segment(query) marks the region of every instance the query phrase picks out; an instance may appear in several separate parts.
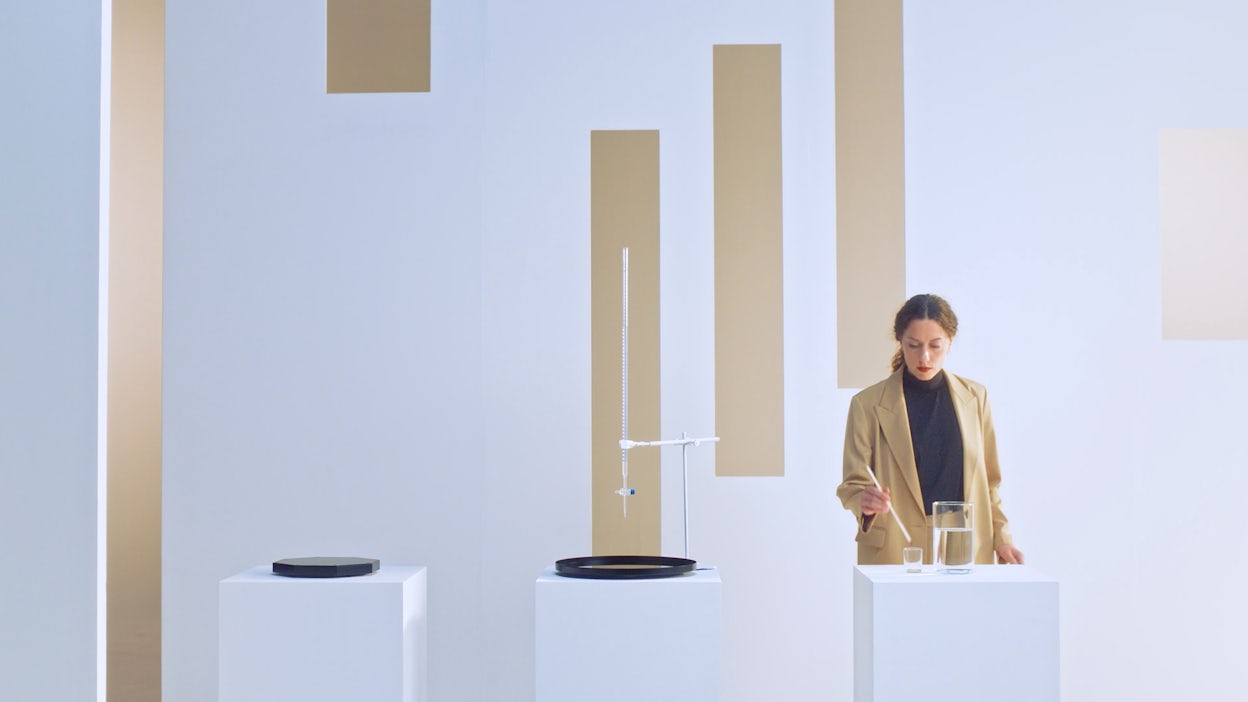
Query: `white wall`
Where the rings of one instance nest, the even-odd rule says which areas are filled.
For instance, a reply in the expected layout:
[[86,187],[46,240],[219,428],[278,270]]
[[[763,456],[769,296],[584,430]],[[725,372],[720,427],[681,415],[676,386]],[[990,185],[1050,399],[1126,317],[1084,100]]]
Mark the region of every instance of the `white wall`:
[[[432,700],[531,700],[533,578],[544,565],[589,550],[589,130],[660,129],[664,435],[713,431],[711,45],[779,42],[783,48],[787,458],[784,478],[713,478],[713,449],[691,451],[692,556],[724,572],[727,700],[851,698],[851,520],[834,501],[849,390],[836,390],[832,2],[434,3],[433,93],[426,95],[323,95],[323,5],[170,2],[168,17],[165,447],[165,697],[193,702],[215,697],[215,582],[239,570],[283,556],[341,552],[430,565]],[[1006,506],[1030,563],[1062,579],[1065,700],[1221,696],[1233,669],[1217,642],[1245,624],[1226,577],[1189,590],[1188,567],[1226,560],[1221,538],[1246,481],[1231,440],[1244,387],[1243,344],[1160,341],[1156,166],[1157,127],[1242,125],[1244,99],[1232,86],[1244,49],[1229,32],[1245,18],[1233,4],[907,3],[908,289],[948,295],[964,321],[949,366],[990,386],[1006,466]],[[664,551],[679,553],[679,452],[665,454]]]
[[0,589],[0,700],[93,700],[97,678],[97,385],[100,212],[101,5],[60,1],[0,4],[0,192],[0,547],[6,566]]
[[[524,3],[490,2],[488,16],[483,266],[488,490],[485,558],[498,571],[484,582],[484,621],[495,623],[483,666],[493,680],[486,700],[531,700],[534,576],[557,558],[588,554],[590,547],[589,149],[591,129],[659,129],[663,439],[714,432],[712,45],[719,43],[778,43],[782,45],[785,217],[787,477],[783,478],[714,478],[714,448],[690,450],[691,557],[720,567],[725,581],[726,700],[808,699],[851,694],[849,576],[852,521],[831,507],[847,398],[835,397],[834,276],[832,3],[646,2],[628,4],[548,1]],[[681,555],[680,453],[664,453],[664,553]]]
[[[831,348],[831,261],[831,101],[831,9],[709,4],[652,3],[628,9],[569,3],[434,6],[434,93],[415,96],[324,96],[321,11],[296,4],[206,6],[170,2],[168,26],[165,445],[165,694],[180,700],[210,699],[215,685],[215,582],[237,570],[286,555],[348,550],[431,566],[431,692],[436,699],[526,699],[532,696],[532,582],[542,566],[589,550],[588,146],[590,129],[663,129],[664,239],[665,430],[712,432],[710,51],[713,43],[777,42],[785,46],[786,168],[794,258],[789,276],[795,334],[790,402],[811,403],[833,379],[823,362]],[[792,448],[786,480],[713,480],[711,452],[694,455],[694,547],[729,576],[730,661],[761,659],[730,668],[729,688],[746,700],[773,689],[803,697],[832,684],[833,670],[817,660],[829,647],[845,658],[849,640],[825,625],[831,600],[822,595],[831,564],[849,559],[849,545],[828,539],[830,475],[821,434],[842,421],[835,407],[795,405],[789,416],[810,435]],[[775,579],[763,573],[838,548],[812,578],[791,580],[775,598]],[[680,549],[673,488],[665,505],[668,552]],[[792,638],[807,660],[767,644],[775,636]],[[447,252],[435,262],[421,256],[427,246]],[[421,386],[446,382],[441,394]]]
[[1247,378],[1244,341],[1162,341],[1157,130],[1170,127],[1248,127],[1248,97],[1241,88],[1248,47],[1242,38],[1248,7],[1232,2],[1047,2],[1043,3],[915,2],[905,6],[909,289],[945,292],[957,307],[963,326],[949,365],[989,384],[1006,468],[1005,502],[1028,560],[1062,582],[1063,700],[1231,699],[1238,688],[1237,644],[1248,618],[1237,583],[1248,573],[1243,560],[1230,559],[1248,480],[1241,440]]
[[433,699],[481,699],[480,635],[489,630],[480,613],[483,476],[480,293],[482,12],[472,3],[438,4],[434,14],[433,93],[423,95],[325,95],[323,2],[174,2],[167,5],[164,452],[164,699],[203,702],[216,698],[216,596],[218,580],[257,564],[300,555],[355,555],[429,566],[430,693]]

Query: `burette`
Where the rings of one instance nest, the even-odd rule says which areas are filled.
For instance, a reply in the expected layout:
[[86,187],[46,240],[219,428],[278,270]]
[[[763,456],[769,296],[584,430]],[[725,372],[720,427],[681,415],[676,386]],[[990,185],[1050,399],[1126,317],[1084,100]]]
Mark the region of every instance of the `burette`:
[[621,459],[622,487],[615,492],[622,497],[623,517],[627,519],[628,496],[635,494],[635,489],[630,488],[628,482],[628,447],[623,446],[629,435],[629,248],[624,246],[622,253],[621,368]]
[[614,492],[622,497],[623,516],[628,519],[628,497],[637,493],[629,484],[628,456],[631,449],[645,447],[680,446],[682,450],[684,544],[685,558],[689,556],[688,465],[687,456],[689,446],[697,446],[703,443],[715,443],[719,441],[719,436],[693,438],[683,431],[680,439],[652,441],[634,441],[629,438],[629,247],[623,247],[622,252],[621,396],[621,437],[620,441],[622,486]]

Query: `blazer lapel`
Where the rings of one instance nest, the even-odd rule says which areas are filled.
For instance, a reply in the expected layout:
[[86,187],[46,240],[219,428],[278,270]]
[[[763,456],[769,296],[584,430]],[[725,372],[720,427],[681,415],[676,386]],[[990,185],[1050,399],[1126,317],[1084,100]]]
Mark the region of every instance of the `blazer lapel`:
[[917,466],[910,433],[902,383],[902,371],[896,371],[888,380],[875,411],[889,449],[911,493],[917,502],[918,514],[922,515],[926,513],[922,500],[921,490],[917,473]]
[[965,493],[964,499],[969,500],[976,466],[979,460],[978,447],[982,444],[979,425],[976,419],[978,415],[976,400],[973,394],[961,379],[954,375],[946,372],[962,437],[964,464],[963,484]]

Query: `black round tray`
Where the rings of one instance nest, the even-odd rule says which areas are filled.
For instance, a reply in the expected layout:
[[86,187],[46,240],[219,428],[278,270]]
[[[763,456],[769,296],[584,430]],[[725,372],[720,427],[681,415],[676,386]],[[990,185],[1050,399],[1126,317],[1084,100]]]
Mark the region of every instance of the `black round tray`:
[[696,561],[683,558],[656,556],[613,555],[569,558],[558,560],[555,565],[555,573],[560,576],[576,578],[625,580],[636,579],[650,579],[680,576],[693,572],[696,568]]
[[307,557],[303,558],[291,558],[274,561],[272,565],[272,572],[276,575],[300,578],[329,578],[350,577],[371,574],[379,570],[380,564],[378,559],[351,557]]

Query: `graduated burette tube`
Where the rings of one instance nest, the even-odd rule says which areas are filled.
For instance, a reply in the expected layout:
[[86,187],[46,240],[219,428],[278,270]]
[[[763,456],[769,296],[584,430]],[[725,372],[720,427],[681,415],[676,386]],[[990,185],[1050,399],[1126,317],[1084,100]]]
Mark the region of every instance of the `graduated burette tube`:
[[[621,336],[621,442],[627,441],[629,434],[628,422],[629,418],[629,258],[629,248],[625,246],[622,250],[622,313]],[[622,487],[615,492],[622,497],[623,516],[627,518],[627,497],[636,492],[628,486],[628,450],[621,445]]]

